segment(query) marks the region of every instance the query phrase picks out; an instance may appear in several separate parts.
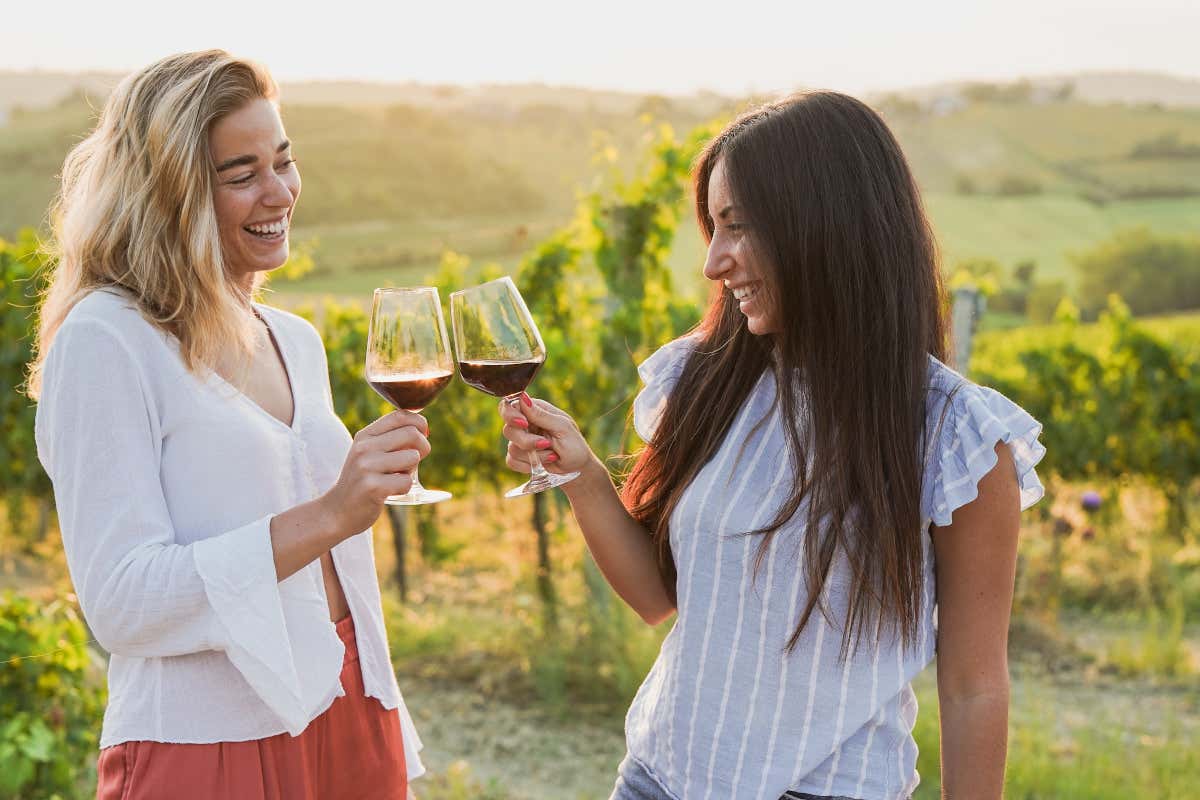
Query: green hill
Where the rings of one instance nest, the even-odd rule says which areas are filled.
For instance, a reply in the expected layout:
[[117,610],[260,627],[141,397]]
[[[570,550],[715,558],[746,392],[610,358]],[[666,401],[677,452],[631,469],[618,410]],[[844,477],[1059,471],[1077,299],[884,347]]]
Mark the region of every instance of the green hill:
[[[631,170],[654,123],[667,122],[680,131],[734,110],[735,103],[715,95],[670,98],[550,87],[454,87],[303,84],[284,88],[284,115],[304,176],[304,193],[296,218],[295,238],[318,240],[315,273],[288,290],[356,292],[381,282],[421,280],[445,248],[510,265],[530,243],[569,218],[579,190],[614,180],[614,168]],[[1071,278],[1067,253],[1088,248],[1119,228],[1137,224],[1172,233],[1200,231],[1200,110],[1039,99],[979,101],[961,93],[941,96],[941,102],[891,97],[876,100],[897,134],[919,180],[947,263],[978,257],[995,258],[1008,268],[1020,260],[1036,260],[1038,279]],[[21,226],[42,224],[64,154],[87,131],[93,113],[87,99],[76,92],[45,108],[14,108],[0,130],[0,237],[11,237]],[[695,274],[703,250],[687,221],[673,260],[680,272]]]

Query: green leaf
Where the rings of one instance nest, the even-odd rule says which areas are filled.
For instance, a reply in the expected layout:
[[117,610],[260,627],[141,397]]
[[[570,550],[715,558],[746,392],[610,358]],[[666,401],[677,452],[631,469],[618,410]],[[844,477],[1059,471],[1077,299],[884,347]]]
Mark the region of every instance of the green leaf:
[[43,720],[35,718],[30,727],[28,735],[21,747],[23,753],[29,758],[37,762],[47,762],[51,760],[55,752],[57,740],[55,734],[48,728]]

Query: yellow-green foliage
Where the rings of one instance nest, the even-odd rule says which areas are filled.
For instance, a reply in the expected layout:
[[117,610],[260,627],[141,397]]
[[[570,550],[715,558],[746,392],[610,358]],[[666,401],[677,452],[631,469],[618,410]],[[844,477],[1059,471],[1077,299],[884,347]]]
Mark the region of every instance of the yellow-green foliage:
[[7,591],[0,598],[0,797],[34,798],[73,797],[80,784],[94,775],[93,766],[105,693],[97,682],[87,644],[87,632],[72,603],[57,600],[47,603]]
[[23,393],[28,364],[32,356],[36,329],[36,308],[41,275],[46,263],[33,232],[26,230],[16,242],[8,243],[0,238],[0,500],[5,501],[10,525],[22,533],[29,523],[24,514],[26,497],[47,498],[50,493],[50,483],[37,460],[34,433],[35,406]]
[[1082,329],[1067,314],[1058,325],[1038,330],[1004,332],[980,336],[970,364],[972,378],[999,389],[1024,407],[1045,426],[1042,438],[1049,448],[1043,468],[1069,480],[1142,477],[1159,485],[1182,511],[1183,494],[1200,470],[1200,362],[1194,349],[1178,346],[1134,320],[1122,302],[1114,296],[1099,326]]

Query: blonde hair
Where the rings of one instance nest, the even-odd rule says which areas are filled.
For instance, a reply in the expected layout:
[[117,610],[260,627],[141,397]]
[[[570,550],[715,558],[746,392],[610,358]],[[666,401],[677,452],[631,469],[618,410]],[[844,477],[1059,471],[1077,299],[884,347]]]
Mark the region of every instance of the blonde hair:
[[212,199],[214,170],[209,149],[208,135],[213,123],[259,98],[277,102],[279,89],[265,68],[218,49],[169,56],[125,78],[109,96],[94,131],[68,154],[63,167],[60,192],[50,210],[54,234],[50,247],[54,265],[39,313],[38,337],[26,391],[35,399],[40,392],[42,367],[54,337],[70,310],[91,291],[103,287],[120,287],[130,292],[144,318],[178,340],[187,369],[213,368],[229,347],[245,357],[253,351],[255,336],[253,317],[248,313],[249,294],[226,273]]

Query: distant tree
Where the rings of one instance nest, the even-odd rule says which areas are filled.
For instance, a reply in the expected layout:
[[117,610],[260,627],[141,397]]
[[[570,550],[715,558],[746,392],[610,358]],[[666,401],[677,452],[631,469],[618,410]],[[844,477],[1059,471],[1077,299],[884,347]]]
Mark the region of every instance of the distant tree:
[[1200,158],[1200,143],[1186,142],[1182,141],[1178,132],[1170,131],[1148,140],[1144,140],[1134,145],[1129,154],[1130,159],[1138,160],[1159,159],[1195,159]]
[[1002,269],[1000,263],[991,258],[974,258],[958,261],[951,271],[948,283],[951,290],[965,286],[973,287],[990,300],[994,296],[1000,291],[1002,276]]
[[1002,196],[1025,196],[1038,194],[1042,193],[1042,184],[1035,179],[1025,176],[1013,174],[1009,174],[1002,177],[995,187],[995,194]]
[[1076,91],[1076,86],[1073,81],[1067,80],[1054,90],[1052,94],[1053,99],[1057,102],[1064,103],[1068,102],[1073,99]]
[[1033,96],[1033,85],[1027,80],[1021,80],[1014,83],[1004,84],[981,82],[969,84],[963,90],[963,96],[968,100],[974,103],[1018,104],[1030,102]]
[[883,116],[891,118],[906,117],[918,117],[922,115],[923,111],[921,104],[917,101],[902,94],[893,92],[885,94],[876,100],[873,105]]
[[1012,272],[1012,278],[1002,282],[998,291],[989,300],[989,307],[996,311],[1023,315],[1027,314],[1028,300],[1030,292],[1033,287],[1033,279],[1037,264],[1031,260],[1025,260],[1015,265]]
[[1031,323],[1044,324],[1053,321],[1060,305],[1066,296],[1065,282],[1059,280],[1034,284],[1026,295],[1026,304],[1025,313]]
[[647,116],[656,120],[662,120],[668,117],[674,109],[674,105],[670,99],[662,95],[652,94],[644,97],[638,105],[635,111],[636,116]]
[[1200,237],[1168,236],[1159,235],[1144,227],[1120,231],[1110,239],[1083,253],[1074,255],[1071,259],[1079,277],[1079,303],[1085,317],[1093,318],[1106,307],[1110,293],[1120,294],[1135,315],[1200,308]]
[[1036,262],[1030,259],[1026,259],[1017,263],[1013,269],[1013,274],[1015,282],[1022,287],[1027,289],[1031,287],[1033,282],[1036,270]]
[[968,174],[960,173],[954,179],[955,192],[960,195],[969,196],[976,194],[978,190],[976,183]]

